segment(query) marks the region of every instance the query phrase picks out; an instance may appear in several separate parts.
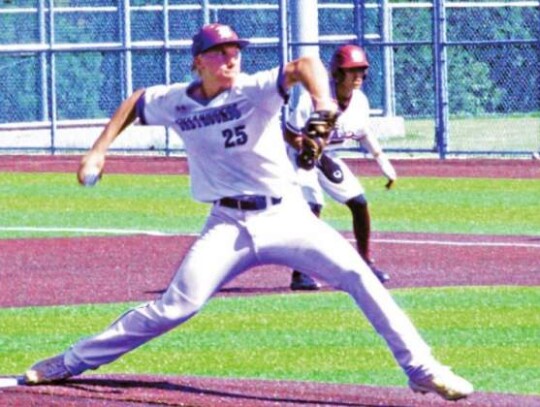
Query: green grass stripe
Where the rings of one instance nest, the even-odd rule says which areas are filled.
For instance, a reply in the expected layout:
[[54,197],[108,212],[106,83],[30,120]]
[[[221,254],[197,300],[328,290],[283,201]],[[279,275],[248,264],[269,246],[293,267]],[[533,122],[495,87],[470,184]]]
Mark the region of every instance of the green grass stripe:
[[[203,227],[210,205],[193,202],[189,186],[189,177],[185,175],[140,175],[108,174],[95,188],[82,188],[76,183],[74,174],[56,173],[0,173],[0,237],[61,236],[72,236],[77,232],[58,232],[42,233],[2,231],[1,227],[46,227],[143,229],[179,233],[196,233]],[[540,235],[540,212],[537,208],[540,197],[540,180],[457,178],[404,177],[399,179],[394,191],[385,191],[383,177],[359,177],[365,188],[370,205],[374,230],[384,231],[430,232],[521,235]],[[339,230],[352,230],[350,213],[347,207],[327,198],[327,204],[322,217]]]
[[[304,380],[389,386],[406,386],[405,377],[395,363],[382,339],[378,337],[349,297],[341,293],[298,294],[214,299],[194,318],[180,328],[154,340],[110,365],[100,368],[98,373],[139,373]],[[540,311],[540,287],[456,287],[393,290],[393,295],[411,317],[439,359],[470,379],[480,391],[538,394],[540,371]],[[101,330],[133,304],[105,304],[68,307],[48,307],[12,308],[0,310],[0,374],[19,372],[38,359],[61,351],[77,339]]]

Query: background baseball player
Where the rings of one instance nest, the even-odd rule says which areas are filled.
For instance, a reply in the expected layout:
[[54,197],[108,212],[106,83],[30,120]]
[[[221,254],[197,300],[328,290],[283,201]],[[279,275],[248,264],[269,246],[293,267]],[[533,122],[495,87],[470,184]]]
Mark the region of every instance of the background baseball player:
[[247,44],[228,25],[213,24],[204,26],[194,37],[192,46],[193,66],[200,79],[188,84],[160,85],[137,91],[122,103],[81,163],[78,174],[81,184],[97,169],[103,171],[106,151],[122,130],[138,117],[143,124],[172,126],[182,137],[189,162],[192,193],[195,199],[213,205],[201,234],[187,253],[165,292],[157,299],[129,310],[101,333],[78,341],[64,353],[37,363],[26,372],[26,382],[35,384],[58,381],[111,362],[156,337],[180,325],[198,313],[219,288],[248,269],[263,264],[279,264],[297,269],[315,270],[316,276],[349,293],[387,343],[395,358],[409,378],[410,387],[415,391],[436,393],[445,398],[458,399],[473,393],[472,385],[438,362],[407,316],[397,305],[389,293],[372,273],[353,247],[340,234],[309,211],[295,180],[295,173],[287,155],[280,122],[280,110],[290,88],[299,82],[308,90],[316,112],[307,124],[314,137],[326,137],[335,122],[337,108],[331,98],[325,66],[316,58],[304,57],[277,68],[249,75],[241,73],[241,49]]
[[[312,112],[313,108],[308,94],[302,93],[297,104],[289,113],[286,131],[286,141],[295,148],[289,149],[289,154],[300,178],[304,195],[314,213],[319,216],[324,204],[323,191],[337,201],[347,206],[352,211],[353,229],[359,253],[382,283],[389,281],[389,275],[376,267],[370,253],[371,220],[364,189],[358,179],[344,162],[337,155],[335,149],[343,144],[346,139],[356,140],[367,150],[376,161],[387,180],[386,187],[390,189],[397,177],[395,169],[382,149],[370,126],[370,107],[367,97],[360,89],[366,77],[369,66],[367,56],[361,47],[354,45],[342,45],[335,51],[330,62],[331,80],[331,90],[341,112],[324,152],[318,160],[312,160],[308,154],[307,159],[301,156],[304,123]],[[290,287],[294,290],[316,290],[321,286],[309,275],[293,270]]]

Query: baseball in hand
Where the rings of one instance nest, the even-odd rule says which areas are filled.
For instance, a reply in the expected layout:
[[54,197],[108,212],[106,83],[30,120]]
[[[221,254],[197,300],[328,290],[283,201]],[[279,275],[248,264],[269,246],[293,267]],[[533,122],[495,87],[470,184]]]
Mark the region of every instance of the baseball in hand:
[[84,186],[88,187],[92,187],[93,186],[99,181],[100,177],[101,177],[99,168],[95,166],[88,168],[85,172],[85,173],[83,181]]

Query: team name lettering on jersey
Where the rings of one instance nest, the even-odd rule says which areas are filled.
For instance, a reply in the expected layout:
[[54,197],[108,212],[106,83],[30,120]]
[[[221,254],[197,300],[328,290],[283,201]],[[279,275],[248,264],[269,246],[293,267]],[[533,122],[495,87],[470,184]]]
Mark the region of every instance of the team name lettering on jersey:
[[355,138],[355,134],[353,132],[344,130],[342,125],[341,127],[339,123],[338,123],[335,130],[331,132],[328,143],[331,144],[340,144],[344,143],[347,139]]
[[206,110],[203,112],[195,114],[191,116],[181,118],[176,120],[176,124],[184,131],[210,126],[238,119],[243,115],[235,102],[232,104],[223,106],[218,108]]

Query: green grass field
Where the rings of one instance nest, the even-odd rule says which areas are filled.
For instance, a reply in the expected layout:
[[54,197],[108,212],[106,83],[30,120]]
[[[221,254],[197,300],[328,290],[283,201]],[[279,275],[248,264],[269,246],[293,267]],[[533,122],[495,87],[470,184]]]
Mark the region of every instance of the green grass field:
[[[73,174],[50,173],[35,174],[25,173],[0,173],[0,238],[42,236],[80,235],[87,229],[149,230],[173,233],[197,233],[202,226],[209,209],[208,205],[196,203],[191,199],[188,176],[107,175],[97,188],[82,188],[75,182]],[[537,207],[540,200],[540,179],[517,180],[513,179],[423,178],[400,178],[394,191],[386,191],[381,177],[362,177],[371,207],[374,231],[391,231],[465,233],[523,235],[540,235],[540,212]],[[350,214],[346,207],[328,199],[322,218],[340,230],[351,230]]]
[[[329,293],[277,295],[242,298],[216,298],[192,321],[104,368],[98,372],[170,374],[305,380],[396,386],[406,386],[405,377],[394,363],[386,347],[344,294]],[[473,382],[479,391],[540,394],[540,289],[536,287],[459,287],[454,288],[406,289],[393,290],[394,295],[422,332],[438,357]],[[186,176],[145,176],[107,175],[97,188],[80,188],[71,174],[44,174],[0,173],[0,238],[68,236],[156,231],[171,233],[197,233],[206,217],[208,206],[192,203]],[[382,177],[362,178],[371,205],[374,230],[522,235],[540,236],[540,180],[401,178],[394,191],[385,191]],[[0,374],[19,373],[38,359],[61,351],[78,338],[99,331],[133,304],[97,304],[66,307],[14,308],[0,309]],[[323,217],[340,230],[350,230],[350,215],[345,207],[329,202]]]
[[[182,327],[157,339],[110,365],[100,369],[98,373],[137,373],[301,380],[386,386],[405,386],[405,377],[397,367],[386,347],[346,295],[339,293],[319,293],[312,295],[278,295],[238,298],[216,298],[195,318]],[[395,298],[409,314],[428,342],[433,345],[435,355],[471,380],[479,391],[538,394],[540,359],[537,334],[540,328],[540,292],[538,288],[498,287],[394,290]],[[0,374],[21,372],[36,360],[58,352],[80,338],[99,331],[133,304],[109,304],[0,310],[0,356],[3,361]]]

